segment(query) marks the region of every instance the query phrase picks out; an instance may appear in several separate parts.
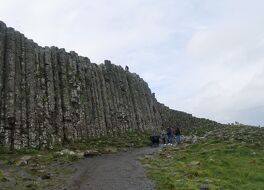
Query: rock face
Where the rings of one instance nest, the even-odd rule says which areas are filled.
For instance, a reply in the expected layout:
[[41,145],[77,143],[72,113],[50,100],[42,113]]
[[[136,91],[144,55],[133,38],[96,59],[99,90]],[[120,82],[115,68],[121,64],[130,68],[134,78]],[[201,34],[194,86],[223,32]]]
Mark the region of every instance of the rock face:
[[110,61],[106,60],[104,64],[98,65],[90,62],[88,58],[79,56],[74,52],[67,53],[64,49],[59,49],[55,47],[41,47],[12,28],[7,27],[4,23],[0,21],[0,146],[7,147],[11,149],[18,149],[24,147],[33,147],[37,148],[50,147],[56,144],[61,144],[77,140],[106,135],[118,135],[125,132],[129,129],[134,129],[140,131],[148,131],[155,130],[173,125],[177,120],[184,126],[193,125],[195,119],[189,114],[172,110],[158,102],[149,88],[147,83],[137,75],[129,72],[128,68],[124,69],[120,66],[113,65]]

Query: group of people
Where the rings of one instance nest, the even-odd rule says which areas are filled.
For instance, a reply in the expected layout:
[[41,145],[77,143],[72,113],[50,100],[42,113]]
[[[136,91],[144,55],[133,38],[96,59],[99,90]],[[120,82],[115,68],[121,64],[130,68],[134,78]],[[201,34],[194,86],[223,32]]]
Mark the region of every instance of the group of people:
[[178,127],[170,127],[160,135],[156,134],[151,136],[152,145],[154,146],[158,146],[160,142],[160,138],[161,139],[163,144],[177,144],[175,143],[180,144],[181,142],[181,135],[180,128]]
[[165,136],[164,134],[162,139],[164,144],[173,144],[175,143],[180,144],[181,142],[181,133],[179,127],[175,127],[173,128],[171,127],[167,129],[167,132]]

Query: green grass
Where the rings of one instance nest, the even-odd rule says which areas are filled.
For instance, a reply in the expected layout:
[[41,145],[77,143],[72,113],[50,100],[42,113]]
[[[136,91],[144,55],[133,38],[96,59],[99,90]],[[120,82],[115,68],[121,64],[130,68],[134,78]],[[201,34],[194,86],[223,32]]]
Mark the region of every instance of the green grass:
[[264,189],[264,150],[263,146],[254,147],[251,144],[238,141],[224,141],[220,139],[212,139],[205,143],[204,143],[187,146],[188,147],[183,146],[176,148],[171,147],[163,149],[163,150],[160,154],[153,157],[147,157],[142,161],[146,168],[148,174],[156,183],[158,189],[163,190],[198,190],[201,184],[209,184],[211,190],[219,190],[221,186],[226,190],[260,190]]
[[1,182],[4,178],[4,176],[1,170],[0,171],[0,180]]
[[91,149],[96,150],[102,153],[108,153],[110,149],[114,150],[115,149],[116,151],[121,150],[128,148],[138,148],[150,145],[150,141],[149,134],[145,133],[140,133],[132,131],[130,132],[125,133],[127,134],[121,134],[120,136],[110,137],[105,136],[105,137],[89,139],[78,142],[75,142],[70,145],[69,146],[70,149],[75,150],[84,150]]

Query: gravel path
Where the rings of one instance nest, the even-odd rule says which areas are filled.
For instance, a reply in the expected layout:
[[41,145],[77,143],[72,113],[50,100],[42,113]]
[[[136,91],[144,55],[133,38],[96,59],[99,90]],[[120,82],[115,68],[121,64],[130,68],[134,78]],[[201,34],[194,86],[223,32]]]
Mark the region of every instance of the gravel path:
[[105,155],[92,158],[88,158],[77,162],[72,166],[78,170],[72,177],[67,185],[65,189],[70,190],[151,190],[155,189],[153,183],[147,178],[141,165],[138,160],[139,157],[155,153],[160,149],[158,148],[142,148],[140,149],[135,149],[131,151],[125,152],[109,155]]

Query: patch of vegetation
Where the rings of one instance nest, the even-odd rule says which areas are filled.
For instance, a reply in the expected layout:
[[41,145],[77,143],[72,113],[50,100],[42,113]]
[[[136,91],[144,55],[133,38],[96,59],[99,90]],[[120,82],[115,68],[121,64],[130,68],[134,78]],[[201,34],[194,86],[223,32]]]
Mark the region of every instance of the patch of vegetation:
[[4,175],[0,169],[0,180],[1,182],[4,178]]
[[211,134],[207,141],[192,145],[183,144],[183,145],[176,147],[167,147],[159,154],[153,157],[147,157],[142,161],[146,169],[148,174],[156,183],[158,189],[165,190],[198,190],[201,184],[209,184],[211,190],[219,190],[219,188],[237,190],[259,190],[264,188],[264,162],[263,129],[236,126],[234,127],[227,127],[220,130],[218,129]]
[[66,148],[73,151],[80,150],[78,151],[93,150],[103,154],[107,153],[111,153],[129,148],[137,148],[151,145],[150,144],[150,138],[149,134],[145,133],[141,133],[133,131],[129,131],[129,132],[122,134],[118,136],[106,136],[98,138],[92,138],[85,140],[73,142],[65,146],[56,146],[53,150],[24,149],[13,151],[1,150],[0,156],[0,160],[5,164],[11,165],[16,163],[20,158],[26,155],[32,156],[31,162],[34,162],[44,164],[44,165],[54,161],[65,162],[69,162],[77,160],[79,158],[75,155],[64,154],[64,155],[57,154],[57,152]]
[[133,131],[129,131],[129,132],[122,134],[118,136],[110,137],[112,136],[106,136],[98,138],[94,138],[81,141],[72,143],[69,147],[70,149],[75,150],[84,150],[91,149],[99,151],[101,153],[108,153],[113,151],[113,152],[126,149],[129,148],[138,148],[151,145],[150,144],[150,135],[146,133],[141,133]]

